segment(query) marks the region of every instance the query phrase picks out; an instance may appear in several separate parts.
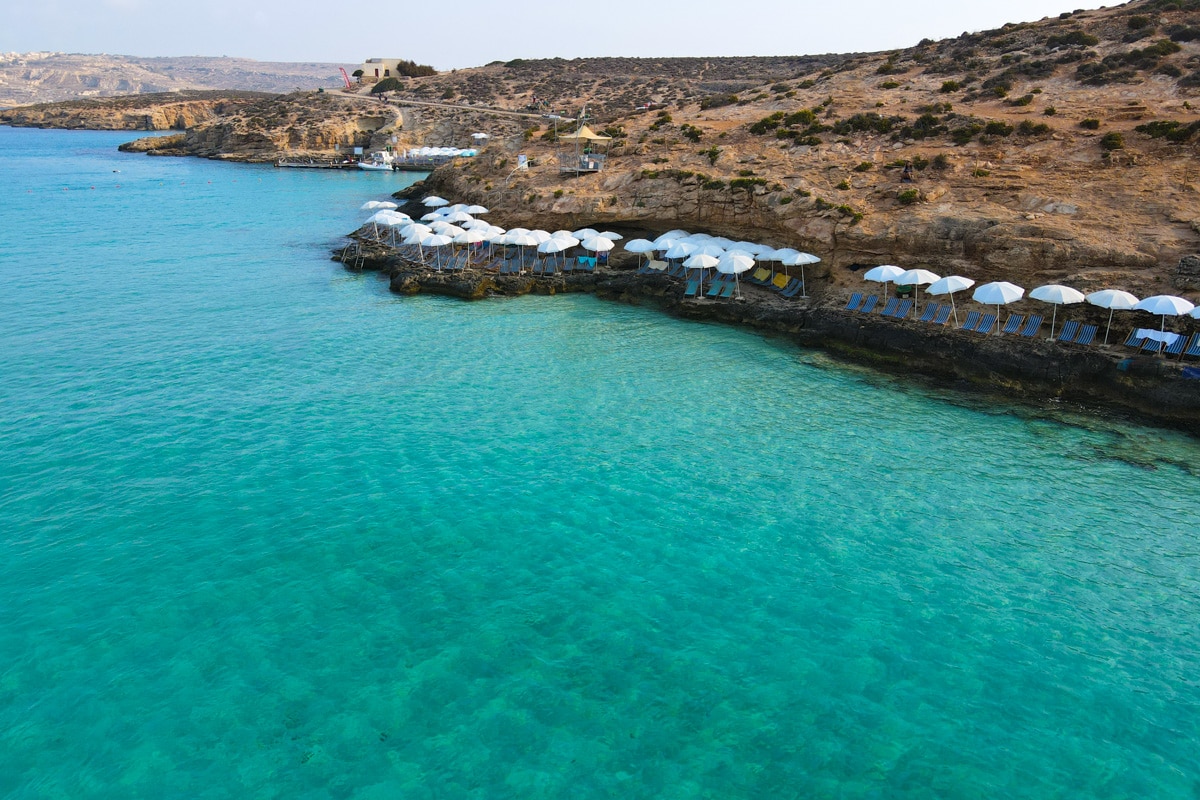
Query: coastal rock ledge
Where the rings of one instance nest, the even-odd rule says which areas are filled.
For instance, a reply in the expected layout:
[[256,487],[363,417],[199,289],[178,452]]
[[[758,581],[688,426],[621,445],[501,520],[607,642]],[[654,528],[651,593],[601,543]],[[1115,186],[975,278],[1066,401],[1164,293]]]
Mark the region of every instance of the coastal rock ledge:
[[842,359],[933,385],[1062,409],[1065,402],[1091,412],[1114,412],[1200,435],[1200,381],[1186,377],[1184,367],[1177,359],[1145,355],[1122,346],[1123,335],[1115,329],[1109,345],[1076,346],[1009,335],[983,335],[946,326],[844,311],[844,299],[829,297],[787,300],[764,288],[743,283],[743,300],[684,299],[682,282],[664,275],[642,275],[628,265],[619,264],[590,273],[551,276],[507,276],[475,270],[448,273],[406,260],[390,248],[359,241],[333,254],[350,271],[378,271],[388,278],[391,291],[404,295],[426,293],[473,300],[529,294],[591,293],[604,300],[655,307],[678,318],[723,323],[781,336],[803,347],[820,348]]

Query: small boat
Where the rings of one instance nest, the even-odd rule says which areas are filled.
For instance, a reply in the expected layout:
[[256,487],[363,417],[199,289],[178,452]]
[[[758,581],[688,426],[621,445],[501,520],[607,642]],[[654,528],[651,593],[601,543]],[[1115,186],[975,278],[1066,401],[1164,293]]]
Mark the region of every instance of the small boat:
[[384,152],[375,152],[366,160],[360,161],[358,165],[360,169],[371,171],[391,171],[393,168],[391,155]]

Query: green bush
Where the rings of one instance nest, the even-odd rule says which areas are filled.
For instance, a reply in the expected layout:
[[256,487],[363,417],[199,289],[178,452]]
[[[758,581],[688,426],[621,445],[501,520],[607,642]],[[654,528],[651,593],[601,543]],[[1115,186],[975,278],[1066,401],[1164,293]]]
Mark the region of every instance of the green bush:
[[1052,106],[1047,106],[1043,111],[1044,116],[1054,116],[1056,113],[1056,108]]
[[1184,142],[1190,140],[1200,128],[1200,121],[1192,123],[1186,126],[1179,122],[1171,120],[1157,120],[1135,127],[1136,131],[1154,138],[1163,138],[1173,142]]
[[964,145],[968,143],[979,133],[983,130],[983,126],[977,123],[973,123],[952,130],[950,134],[953,142],[958,145]]
[[918,190],[914,188],[910,188],[902,191],[897,196],[897,200],[903,205],[910,205],[920,201],[920,194]]
[[1011,105],[1016,106],[1027,106],[1033,103],[1034,98],[1034,94],[1028,94],[1010,101]]
[[887,90],[898,88],[901,84],[893,80],[883,81],[880,85],[879,83],[879,88]]
[[739,97],[735,94],[727,94],[725,95],[715,95],[704,98],[700,104],[700,110],[706,110],[712,109],[740,103]]
[[937,154],[931,161],[930,166],[935,170],[940,171],[944,171],[950,168],[951,164],[950,160],[946,154]]
[[1042,135],[1050,133],[1051,129],[1050,126],[1044,123],[1034,123],[1029,120],[1023,120],[1017,127],[1018,134],[1025,136]]
[[952,80],[944,81],[939,90],[942,93],[947,94],[959,91],[962,87],[958,81]]
[[860,163],[852,169],[856,172],[863,173],[869,171],[873,168],[872,162],[867,162],[865,161]]
[[793,202],[793,197],[786,195],[781,197],[780,197],[778,201],[780,205],[785,205]]
[[714,165],[718,159],[721,151],[718,147],[714,146],[698,153],[707,157],[712,165]]
[[1010,135],[1013,131],[1013,127],[1001,121],[991,121],[986,124],[983,130],[984,135],[1005,137]]
[[1089,130],[1097,130],[1100,126],[1100,120],[1093,118],[1085,118],[1078,123],[1078,127]]
[[836,188],[840,190],[849,190],[851,187],[849,180],[844,180],[837,184]]
[[1100,139],[1100,146],[1103,151],[1109,152],[1125,148],[1122,134],[1118,132],[1108,132]]
[[1150,25],[1151,19],[1145,15],[1136,14],[1131,16],[1127,20],[1127,26],[1131,29],[1139,29]]
[[1079,47],[1090,47],[1099,44],[1098,38],[1081,30],[1075,30],[1066,34],[1051,36],[1046,40],[1046,46],[1051,49],[1062,46]]
[[764,186],[768,183],[765,179],[757,177],[751,178],[746,177],[733,179],[728,183],[731,190],[739,190],[752,191],[755,186]]
[[405,87],[397,78],[389,77],[375,83],[369,91],[370,94],[380,94],[384,92],[401,90]]
[[686,123],[680,126],[682,134],[685,138],[694,143],[699,142],[702,137],[703,133],[700,129],[690,124]]

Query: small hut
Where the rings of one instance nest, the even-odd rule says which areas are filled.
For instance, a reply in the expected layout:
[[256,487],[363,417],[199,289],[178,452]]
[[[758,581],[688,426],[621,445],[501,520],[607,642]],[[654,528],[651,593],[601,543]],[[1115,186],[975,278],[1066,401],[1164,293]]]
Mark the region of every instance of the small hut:
[[579,129],[573,133],[559,136],[558,141],[573,145],[573,152],[560,154],[559,159],[561,173],[579,174],[600,172],[604,167],[612,137],[596,133],[586,125],[581,125]]

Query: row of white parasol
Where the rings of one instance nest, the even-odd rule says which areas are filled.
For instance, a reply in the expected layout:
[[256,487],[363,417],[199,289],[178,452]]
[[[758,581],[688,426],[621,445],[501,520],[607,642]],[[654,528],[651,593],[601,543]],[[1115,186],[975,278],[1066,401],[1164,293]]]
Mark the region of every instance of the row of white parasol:
[[[1184,298],[1171,295],[1157,295],[1141,300],[1129,292],[1113,289],[1100,290],[1086,295],[1076,289],[1058,284],[1047,284],[1029,291],[1029,298],[1054,305],[1050,335],[1053,340],[1058,306],[1085,302],[1111,311],[1104,338],[1107,345],[1114,310],[1141,310],[1160,316],[1160,334],[1165,334],[1165,317],[1187,315],[1200,319],[1200,309]],[[881,265],[865,272],[863,279],[886,284],[890,282],[900,286],[916,286],[927,285],[926,295],[949,295],[956,324],[958,323],[954,294],[973,287],[976,281],[960,276],[940,277],[928,270],[918,269],[903,270],[893,265]],[[997,306],[997,331],[999,327],[1000,307],[1021,300],[1025,292],[1023,288],[1008,282],[999,281],[981,285],[975,289],[972,299],[983,304]]]
[[[685,269],[715,269],[720,273],[734,275],[737,296],[741,297],[739,276],[760,262],[781,264],[785,269],[790,266],[799,266],[801,270],[801,296],[807,298],[803,266],[821,261],[817,256],[790,248],[778,249],[766,244],[746,241],[738,241],[702,233],[692,233],[676,229],[660,235],[655,240],[635,239],[627,243],[624,249],[629,252],[648,255],[659,251],[666,260],[681,260]],[[701,293],[703,289],[702,272],[698,286]]]

